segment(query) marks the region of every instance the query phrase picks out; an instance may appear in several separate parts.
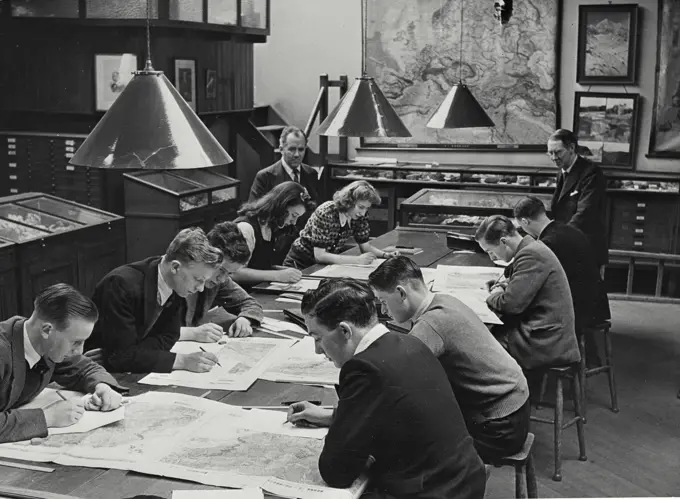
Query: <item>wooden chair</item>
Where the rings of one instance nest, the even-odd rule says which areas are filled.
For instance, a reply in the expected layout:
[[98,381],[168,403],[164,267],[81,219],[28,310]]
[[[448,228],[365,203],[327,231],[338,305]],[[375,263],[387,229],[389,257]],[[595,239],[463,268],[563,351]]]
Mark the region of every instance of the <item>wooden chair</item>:
[[[581,357],[580,375],[582,394],[582,408],[584,421],[586,417],[587,405],[587,377],[594,376],[600,374],[608,374],[608,377],[612,412],[618,413],[619,411],[613,362],[613,356],[610,335],[611,322],[606,321],[586,329],[585,333],[581,337],[579,341],[579,346]],[[585,334],[589,334],[593,335],[601,332],[604,336],[604,357],[602,365],[594,368],[587,368],[586,360],[585,341]]]
[[[512,466],[515,470],[515,498],[519,499],[530,498],[538,498],[536,476],[531,451],[535,436],[531,433],[528,434],[522,450],[515,455],[509,456],[490,463],[495,466]],[[490,475],[491,467],[486,464],[487,481]]]
[[[543,370],[543,374],[554,375],[556,379],[556,392],[554,414],[554,419],[548,419],[535,416],[531,416],[531,421],[543,423],[552,424],[554,429],[554,470],[553,481],[562,481],[561,467],[562,463],[562,431],[576,423],[579,447],[579,460],[587,461],[585,445],[584,423],[581,406],[582,392],[580,385],[580,363],[571,365],[565,366],[554,366]],[[572,382],[573,402],[575,410],[575,416],[564,423],[563,419],[564,403],[563,382],[566,378]]]

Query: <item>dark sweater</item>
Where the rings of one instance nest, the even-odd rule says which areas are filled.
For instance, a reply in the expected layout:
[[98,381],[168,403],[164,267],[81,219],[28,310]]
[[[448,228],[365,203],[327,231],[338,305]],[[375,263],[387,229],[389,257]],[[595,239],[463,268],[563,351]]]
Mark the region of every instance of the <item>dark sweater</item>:
[[86,343],[86,350],[100,348],[104,349],[107,368],[114,372],[153,372],[166,373],[172,370],[177,355],[169,351],[179,339],[182,322],[185,309],[183,300],[174,293],[162,307],[158,303],[158,267],[161,257],[152,257],[142,261],[121,266],[108,273],[97,285],[92,298],[99,310],[99,317],[91,337]]
[[371,471],[373,482],[379,490],[395,497],[431,499],[482,499],[485,489],[485,474],[484,467],[474,448],[456,400],[441,365],[421,341],[404,334],[386,333],[366,349],[349,360],[341,369],[338,390],[339,402],[319,460],[320,474],[331,487],[349,487],[363,470],[370,455],[376,459]]

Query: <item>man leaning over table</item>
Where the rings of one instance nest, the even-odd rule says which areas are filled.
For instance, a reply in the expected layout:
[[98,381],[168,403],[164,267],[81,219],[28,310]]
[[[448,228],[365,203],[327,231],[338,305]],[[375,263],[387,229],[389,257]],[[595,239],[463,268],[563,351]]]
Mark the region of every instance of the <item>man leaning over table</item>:
[[148,372],[167,373],[173,370],[186,370],[194,372],[209,372],[217,361],[217,357],[212,353],[202,351],[188,354],[176,354],[170,351],[179,339],[185,305],[184,298],[191,294],[202,292],[207,280],[211,278],[223,259],[221,251],[211,245],[200,227],[181,230],[169,245],[164,255],[152,257],[116,268],[108,274],[97,284],[92,298],[101,314],[92,335],[86,343],[86,350],[102,348],[106,367],[113,372],[129,372],[144,373]]
[[[48,436],[48,428],[74,425],[82,416],[85,410],[109,411],[118,408],[123,400],[120,393],[125,391],[105,369],[82,355],[83,343],[91,333],[98,316],[97,309],[92,301],[67,284],[57,284],[47,288],[35,298],[33,314],[27,319],[18,315],[0,323],[0,420],[0,443],[19,441]],[[92,393],[84,402],[81,398],[60,401],[43,408],[21,410],[21,406],[33,400],[52,380],[70,390]]]
[[340,402],[332,412],[307,402],[297,402],[289,408],[288,420],[296,424],[310,423],[329,427],[318,465],[321,476],[330,487],[349,488],[371,462],[369,474],[375,489],[373,498],[441,498],[480,499],[484,496],[486,477],[484,466],[476,451],[445,373],[440,364],[421,341],[406,335],[389,332],[378,320],[374,294],[366,284],[353,279],[323,279],[317,290],[309,291],[304,295],[301,307],[310,336],[314,339],[316,352],[325,355],[340,368],[340,380],[337,390]]
[[519,365],[500,344],[472,309],[451,295],[431,292],[426,285],[419,267],[407,257],[397,256],[384,262],[370,274],[368,283],[394,320],[400,323],[413,322],[409,335],[421,339],[439,360],[447,375],[478,453],[486,463],[517,453],[522,449],[528,433],[530,414],[529,391],[526,379]]

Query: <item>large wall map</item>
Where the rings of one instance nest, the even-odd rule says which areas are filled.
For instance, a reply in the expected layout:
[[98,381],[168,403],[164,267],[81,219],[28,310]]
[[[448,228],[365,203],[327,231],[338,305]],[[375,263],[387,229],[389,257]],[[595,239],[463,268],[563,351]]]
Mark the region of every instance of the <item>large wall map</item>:
[[[368,4],[366,44],[368,74],[374,78],[412,134],[412,138],[366,139],[367,144],[383,144],[420,146],[524,149],[528,146],[544,147],[557,122],[557,44],[560,34],[560,0],[524,0],[514,3],[514,13],[509,23],[502,26],[493,17],[493,2],[486,0],[371,0]],[[440,130],[426,128],[427,121],[453,85],[458,82],[460,69],[465,83],[496,124],[495,128]],[[459,57],[461,20],[460,1],[464,2],[463,23],[462,66]]]

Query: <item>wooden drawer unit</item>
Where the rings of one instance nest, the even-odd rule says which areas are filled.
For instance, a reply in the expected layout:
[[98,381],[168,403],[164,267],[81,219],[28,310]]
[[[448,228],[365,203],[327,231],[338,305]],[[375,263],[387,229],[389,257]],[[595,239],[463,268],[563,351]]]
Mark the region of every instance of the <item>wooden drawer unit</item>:
[[611,201],[610,234],[610,249],[635,250],[640,251],[669,253],[674,251],[673,236],[676,228],[678,213],[678,198],[674,195],[653,195],[634,193],[614,196]]

